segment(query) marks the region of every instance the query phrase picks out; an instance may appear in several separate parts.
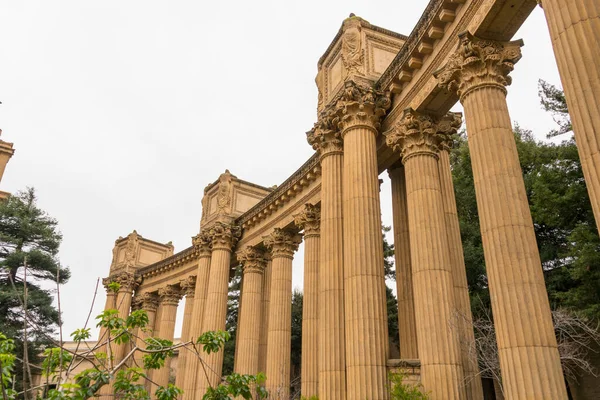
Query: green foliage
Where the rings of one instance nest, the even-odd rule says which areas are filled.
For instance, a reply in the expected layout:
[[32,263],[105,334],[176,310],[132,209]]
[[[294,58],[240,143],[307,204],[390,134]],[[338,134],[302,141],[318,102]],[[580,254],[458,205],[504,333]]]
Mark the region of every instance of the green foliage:
[[42,364],[42,375],[46,377],[52,378],[56,377],[58,370],[66,370],[73,358],[71,354],[58,347],[52,347],[44,350],[43,355],[44,356]]
[[[158,369],[164,366],[166,358],[174,356],[174,352],[171,348],[174,344],[170,340],[152,337],[145,340],[146,346],[146,350],[151,352],[144,355],[143,358],[144,367],[148,369]],[[206,332],[203,336],[209,333],[215,333],[213,332]]]
[[112,291],[113,293],[117,293],[119,290],[121,286],[120,283],[113,281],[108,284],[108,290]]
[[209,354],[217,352],[224,346],[225,342],[229,341],[231,337],[230,332],[223,331],[217,330],[219,331],[209,331],[202,334],[197,340],[197,344],[201,344],[203,351]]
[[150,399],[150,397],[145,389],[143,383],[140,383],[145,376],[143,369],[139,368],[126,368],[118,371],[114,380],[113,385],[116,397],[122,399]]
[[70,336],[72,337],[74,341],[78,342],[89,339],[91,337],[90,328],[84,328],[82,329],[78,329],[72,333],[71,334]]
[[156,390],[155,395],[157,400],[174,400],[178,398],[182,393],[183,395],[183,390],[171,384],[170,384],[166,387],[160,387]]
[[[0,330],[15,341],[15,353],[23,357],[23,333],[25,318],[22,305],[24,290],[24,272],[25,260],[27,265],[27,310],[28,320],[35,325],[35,329],[30,329],[28,335],[28,360],[33,363],[40,363],[39,355],[44,347],[51,345],[48,337],[54,334],[59,321],[59,314],[53,303],[53,292],[47,288],[58,279],[60,283],[65,283],[70,278],[70,271],[66,268],[61,268],[57,256],[62,237],[58,229],[57,221],[49,216],[36,205],[37,200],[34,189],[29,188],[11,195],[7,200],[0,202]],[[15,362],[16,386],[20,391],[23,370],[21,362],[18,358]]]
[[559,127],[559,128],[551,131],[547,136],[549,138],[568,133],[572,131],[572,126],[568,112],[568,109],[564,92],[553,85],[541,79],[538,82],[538,92],[543,109],[551,113]]
[[256,399],[265,399],[268,397],[268,393],[262,385],[266,382],[266,378],[264,374],[260,373],[256,375],[245,375],[234,373],[225,377],[225,383],[221,384],[214,388],[209,388],[203,398],[203,400],[229,400],[233,398],[253,399],[253,391],[256,392]]
[[388,377],[390,384],[390,400],[428,400],[429,396],[425,393],[423,393],[421,384],[416,386],[404,383],[406,375],[399,373],[389,373]]
[[8,338],[0,331],[0,367],[1,371],[0,376],[0,384],[1,388],[0,395],[9,399],[14,399],[16,395],[16,391],[12,390],[12,384],[14,379],[13,375],[16,357],[14,353],[15,349],[15,345],[13,340]]

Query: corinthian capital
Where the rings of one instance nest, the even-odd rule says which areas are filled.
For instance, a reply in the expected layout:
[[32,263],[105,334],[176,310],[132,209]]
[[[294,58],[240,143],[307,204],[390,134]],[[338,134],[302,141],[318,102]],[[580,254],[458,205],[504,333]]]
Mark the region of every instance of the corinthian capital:
[[192,243],[195,248],[199,253],[201,257],[206,256],[210,256],[212,248],[212,239],[209,233],[204,232],[200,232],[200,233],[192,238]]
[[137,288],[137,286],[141,283],[142,279],[140,276],[137,276],[132,273],[128,272],[121,272],[111,277],[107,278],[102,282],[107,286],[105,282],[109,283],[114,282],[118,283],[120,286],[119,291],[128,291],[130,292]]
[[457,121],[454,113],[446,115],[442,118],[437,120],[430,116],[425,114],[419,113],[410,108],[405,110],[401,120],[395,125],[393,129],[386,134],[386,144],[395,151],[400,152],[404,163],[411,157],[417,155],[428,155],[437,157],[443,143],[449,136],[454,131],[460,126],[460,119]]
[[251,273],[257,273],[262,274],[266,268],[267,260],[263,251],[254,247],[249,246],[244,248],[244,249],[237,253],[237,257],[238,261],[242,264],[243,274]]
[[299,213],[294,215],[294,222],[299,228],[304,230],[304,236],[307,237],[319,235],[320,231],[320,206],[316,205],[309,204],[305,204],[303,210]]
[[458,130],[462,124],[462,114],[460,113],[449,112],[438,121],[437,125],[437,129],[438,133],[442,136],[439,149],[449,151],[453,146],[454,139],[453,136],[457,134]]
[[159,289],[158,290],[158,295],[160,299],[160,304],[174,305],[178,305],[179,301],[183,296],[183,292],[175,285],[168,285],[164,287]]
[[511,84],[512,80],[509,74],[514,68],[514,64],[520,60],[521,56],[520,47],[524,44],[521,40],[509,42],[501,42],[476,38],[468,32],[464,32],[459,35],[460,40],[458,49],[450,58],[446,65],[434,73],[439,82],[439,86],[451,92],[456,92],[462,101],[471,90],[484,86],[496,86],[506,91],[505,87]]
[[265,246],[271,250],[273,258],[280,257],[293,258],[293,254],[297,251],[299,245],[302,239],[302,235],[278,228],[275,228],[273,232],[270,235],[263,237]]
[[342,131],[342,137],[348,129],[361,126],[369,128],[376,132],[380,125],[381,118],[385,115],[391,104],[389,93],[385,93],[377,91],[371,87],[361,86],[350,80],[345,82],[345,86],[341,96],[334,106],[334,111],[335,117],[332,121]]
[[211,239],[213,249],[217,248],[230,250],[234,247],[238,240],[241,235],[241,231],[240,227],[230,224],[220,222],[216,222],[213,226],[208,229],[208,234]]
[[196,276],[188,276],[188,277],[180,281],[180,286],[184,293],[186,297],[194,297],[195,293],[196,280]]
[[319,114],[319,119],[312,129],[307,134],[307,141],[320,155],[321,159],[329,155],[336,154],[342,154],[343,150],[343,144],[340,132],[334,120],[337,121],[335,114],[331,110],[327,110]]
[[158,307],[158,297],[154,294],[149,292],[138,295],[135,296],[132,301],[132,308],[135,309],[142,309],[142,310],[155,312]]

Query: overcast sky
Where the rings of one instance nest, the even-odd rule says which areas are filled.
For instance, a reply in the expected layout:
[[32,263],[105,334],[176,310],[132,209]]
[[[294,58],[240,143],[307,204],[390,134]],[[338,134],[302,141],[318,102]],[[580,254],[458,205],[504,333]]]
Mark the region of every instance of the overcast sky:
[[[408,35],[429,1],[425,0],[399,1],[222,1],[96,1],[0,0],[0,126],[3,140],[15,143],[16,153],[8,165],[0,189],[11,193],[29,186],[36,187],[40,207],[58,219],[64,238],[60,253],[61,262],[72,270],[72,280],[61,290],[66,333],[84,325],[98,277],[107,276],[115,239],[136,229],[142,236],[161,242],[173,241],[176,252],[189,246],[199,227],[203,188],[227,168],[240,178],[266,186],[280,184],[313,153],[304,136],[316,120],[317,89],[314,83],[317,61],[351,11],[376,25]],[[541,137],[554,126],[552,118],[540,109],[537,93],[538,78],[560,84],[542,9],[537,8],[515,38],[524,38],[523,59],[517,64],[508,98],[511,118]],[[388,176],[383,174],[382,213],[385,224],[392,225]],[[294,263],[294,287],[302,287],[302,247]],[[106,297],[101,289],[96,301],[94,315],[101,311]]]

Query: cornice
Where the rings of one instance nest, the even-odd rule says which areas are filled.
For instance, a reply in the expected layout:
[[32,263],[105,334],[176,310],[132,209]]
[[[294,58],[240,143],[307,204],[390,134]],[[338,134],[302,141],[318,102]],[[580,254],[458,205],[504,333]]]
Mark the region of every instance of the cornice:
[[180,252],[155,263],[139,269],[136,271],[136,275],[139,275],[143,277],[149,277],[162,274],[172,270],[184,264],[194,261],[198,258],[199,252],[193,245]]
[[320,163],[318,154],[315,153],[296,171],[278,187],[257,204],[235,220],[235,224],[244,228],[248,228],[265,219],[304,190],[304,188],[310,185],[321,173]]

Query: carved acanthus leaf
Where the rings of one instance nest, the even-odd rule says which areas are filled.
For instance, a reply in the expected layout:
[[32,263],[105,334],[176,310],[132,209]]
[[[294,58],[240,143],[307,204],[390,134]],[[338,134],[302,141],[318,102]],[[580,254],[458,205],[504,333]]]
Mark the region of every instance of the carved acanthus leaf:
[[163,304],[174,305],[178,305],[179,301],[183,297],[183,293],[180,288],[174,285],[168,285],[158,289],[158,295],[160,299],[160,303]]
[[196,276],[188,276],[188,277],[180,281],[180,286],[183,291],[185,296],[188,297],[194,297],[195,293],[196,281]]
[[462,124],[462,114],[460,113],[449,112],[438,121],[437,126],[438,133],[442,134],[442,139],[440,145],[441,150],[451,151],[449,150],[453,148],[454,138]]
[[304,230],[304,236],[308,237],[312,235],[318,235],[320,232],[320,205],[306,204],[300,213],[294,215],[294,222],[299,228]]
[[237,257],[238,261],[242,264],[243,274],[251,273],[258,273],[262,274],[266,268],[267,260],[265,256],[265,252],[255,247],[248,246],[243,249],[237,253]]
[[271,250],[273,258],[278,257],[282,257],[293,258],[293,254],[297,251],[298,247],[302,240],[302,235],[284,229],[276,228],[270,235],[263,237],[265,246]]
[[327,110],[320,113],[319,118],[312,129],[307,134],[308,143],[312,146],[314,150],[318,151],[321,158],[333,154],[341,154],[343,150],[343,144],[340,131],[335,123],[334,125],[334,120],[338,121],[332,110]]
[[509,74],[514,68],[514,64],[520,61],[522,41],[500,42],[476,38],[467,31],[459,35],[460,40],[458,49],[450,58],[445,66],[434,73],[440,87],[452,92],[456,92],[461,99],[474,88],[490,85],[500,87],[505,90],[505,86],[511,85],[512,80]]
[[396,124],[394,128],[386,134],[386,144],[395,151],[400,152],[404,163],[412,156],[420,154],[432,155],[437,157],[440,150],[442,142],[447,139],[456,123],[454,115],[444,117],[439,121],[428,115],[416,112],[412,109],[406,109],[400,121]]
[[221,222],[217,222],[208,229],[208,235],[210,236],[213,248],[217,247],[225,248],[230,250],[234,247],[238,240],[241,235],[241,228],[238,226]]
[[110,279],[110,282],[114,282],[119,283],[120,287],[119,291],[132,291],[137,288],[142,281],[142,277],[129,272],[124,271],[106,279]]
[[212,239],[209,233],[205,232],[201,232],[192,238],[192,243],[196,250],[202,255],[210,255],[212,247]]
[[345,82],[343,92],[333,108],[335,117],[332,119],[332,123],[340,129],[343,135],[346,130],[358,126],[364,126],[373,129],[375,132],[380,126],[380,121],[391,105],[390,93],[377,91],[371,87],[364,87],[350,80]]
[[146,292],[140,295],[133,296],[132,305],[132,309],[141,309],[147,311],[155,312],[158,307],[158,298],[156,294]]

